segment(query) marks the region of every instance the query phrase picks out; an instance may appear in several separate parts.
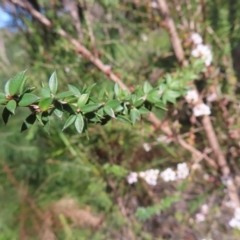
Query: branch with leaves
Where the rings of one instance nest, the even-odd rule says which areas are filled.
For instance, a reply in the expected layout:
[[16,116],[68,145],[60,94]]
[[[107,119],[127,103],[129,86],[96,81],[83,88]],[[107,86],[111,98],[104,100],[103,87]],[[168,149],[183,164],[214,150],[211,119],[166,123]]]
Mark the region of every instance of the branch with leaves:
[[84,86],[81,90],[72,85],[68,85],[68,91],[58,92],[58,79],[55,71],[51,76],[47,86],[42,85],[39,96],[33,93],[36,87],[26,87],[27,78],[24,70],[6,82],[4,89],[5,93],[0,93],[0,104],[5,106],[3,110],[2,117],[5,124],[7,124],[11,116],[14,115],[18,107],[28,107],[31,113],[22,124],[21,131],[26,130],[38,120],[41,125],[47,129],[49,128],[50,118],[54,113],[57,117],[62,118],[64,113],[68,113],[68,117],[63,127],[63,130],[74,124],[78,133],[87,132],[87,127],[89,123],[101,124],[105,124],[112,118],[121,122],[133,124],[140,119],[143,114],[147,114],[151,111],[153,107],[166,110],[166,103],[176,103],[176,99],[184,94],[187,88],[184,80],[175,80],[169,76],[166,80],[161,82],[157,87],[152,87],[149,82],[145,82],[142,86],[138,86],[131,94],[126,90],[121,89],[119,85],[115,82],[114,90],[109,93],[106,91],[96,97],[91,93],[96,84]]

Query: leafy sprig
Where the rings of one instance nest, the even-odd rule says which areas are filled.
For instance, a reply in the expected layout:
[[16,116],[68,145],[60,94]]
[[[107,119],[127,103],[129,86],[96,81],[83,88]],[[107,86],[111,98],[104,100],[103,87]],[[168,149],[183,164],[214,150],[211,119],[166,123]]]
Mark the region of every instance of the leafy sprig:
[[40,96],[33,94],[35,87],[25,87],[27,79],[24,71],[7,81],[4,88],[5,92],[0,94],[0,105],[4,105],[2,116],[4,123],[7,124],[11,116],[15,114],[18,107],[28,107],[32,113],[24,120],[21,129],[23,131],[29,128],[37,121],[43,126],[48,129],[50,121],[50,117],[54,114],[61,119],[65,113],[69,115],[64,125],[62,130],[64,130],[73,124],[79,133],[86,131],[89,123],[105,124],[113,118],[121,122],[133,124],[140,119],[142,115],[149,113],[153,107],[165,109],[168,102],[172,103],[176,103],[176,99],[181,96],[186,88],[186,85],[181,84],[179,80],[174,80],[169,74],[166,80],[161,82],[157,87],[153,87],[149,82],[145,82],[142,86],[139,86],[131,93],[126,90],[122,90],[116,83],[111,98],[107,93],[100,97],[93,96],[92,91],[96,84],[86,86],[81,90],[72,85],[68,85],[68,91],[58,92],[58,79],[55,71],[51,76],[47,86],[42,86],[40,92]]

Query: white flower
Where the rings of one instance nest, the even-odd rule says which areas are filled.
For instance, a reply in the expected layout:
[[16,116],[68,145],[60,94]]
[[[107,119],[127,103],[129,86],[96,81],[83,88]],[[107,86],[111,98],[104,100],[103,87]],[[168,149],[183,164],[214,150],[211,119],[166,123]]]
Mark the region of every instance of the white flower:
[[191,39],[193,43],[197,45],[202,43],[203,41],[202,36],[201,38],[200,34],[196,33],[194,33],[191,35]]
[[240,221],[240,208],[238,207],[237,207],[234,212],[234,218]]
[[137,174],[136,172],[131,172],[127,177],[127,182],[130,184],[132,184],[138,181]]
[[196,46],[197,47],[193,49],[191,53],[192,56],[195,57],[202,57],[202,56],[206,57],[212,55],[210,48],[206,45],[202,44],[200,44]]
[[199,96],[196,90],[188,90],[186,97],[185,95],[185,100],[189,103],[197,103],[197,102],[199,98]]
[[230,208],[236,208],[237,204],[233,201],[229,201],[225,203],[225,207],[226,206]]
[[197,213],[196,216],[195,214],[196,222],[200,223],[198,222],[204,222],[205,220],[205,218],[204,214],[200,213]]
[[240,230],[240,220],[235,219],[237,218],[233,218],[229,221],[229,225],[233,228],[236,228]]
[[208,102],[212,102],[216,100],[217,98],[217,94],[215,93],[211,93],[211,94],[207,96],[207,100]]
[[142,34],[141,37],[144,42],[145,42],[149,39],[148,38],[146,34]]
[[209,211],[209,208],[207,204],[203,204],[205,205],[202,205],[201,210],[202,213],[206,215]]
[[171,138],[170,140],[167,136],[163,135],[160,135],[156,138],[157,142],[161,142],[159,143],[163,142],[167,144],[171,142]]
[[150,3],[149,2],[150,7],[154,8],[158,8],[158,6],[157,2],[153,1]]
[[159,174],[159,170],[157,169],[150,169],[144,172],[140,172],[139,174],[139,177],[143,178],[148,184],[153,186],[157,185],[157,179]]
[[164,181],[168,182],[169,181],[175,181],[176,179],[176,175],[175,171],[174,171],[170,168],[168,168],[162,172],[160,173],[162,174],[160,174]]
[[200,44],[198,45],[192,50],[191,55],[196,58],[201,58],[205,61],[205,65],[208,66],[211,64],[212,60],[212,54],[211,50],[208,46],[203,44]]
[[186,163],[179,163],[177,166],[177,175],[178,179],[183,179],[187,178],[187,177],[189,174],[189,169]]
[[210,110],[209,106],[205,105],[207,104],[201,103],[193,107],[193,112],[194,116],[198,117],[204,115],[209,115],[211,114],[211,110]]
[[151,150],[151,146],[147,143],[145,143],[144,142],[143,147],[146,152],[149,152]]
[[225,175],[221,176],[221,181],[223,185],[231,185],[233,182],[231,177],[229,176],[223,176]]

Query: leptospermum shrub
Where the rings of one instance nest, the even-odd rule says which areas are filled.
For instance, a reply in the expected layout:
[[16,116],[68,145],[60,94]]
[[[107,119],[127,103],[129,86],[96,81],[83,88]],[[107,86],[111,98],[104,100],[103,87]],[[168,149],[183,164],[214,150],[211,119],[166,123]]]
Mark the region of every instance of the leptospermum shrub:
[[50,123],[50,117],[54,115],[61,119],[65,113],[68,116],[62,129],[63,130],[74,124],[77,133],[87,132],[87,127],[89,123],[106,124],[112,118],[121,122],[133,124],[138,120],[140,120],[142,115],[147,114],[151,111],[153,107],[165,110],[168,103],[176,104],[176,99],[185,94],[188,88],[187,83],[189,79],[185,78],[179,79],[174,79],[169,75],[167,79],[163,79],[156,87],[151,86],[147,81],[142,85],[136,87],[131,93],[126,90],[122,90],[116,82],[112,92],[104,92],[98,96],[93,96],[92,91],[96,84],[85,86],[79,89],[72,85],[68,85],[68,90],[61,92],[58,91],[58,79],[55,71],[51,76],[46,87],[43,83],[38,95],[35,94],[36,88],[27,86],[27,78],[24,71],[18,74],[6,82],[3,93],[0,93],[0,104],[5,106],[3,110],[2,117],[5,124],[7,124],[11,116],[15,115],[17,107],[24,107],[29,108],[30,113],[21,126],[21,131],[28,129],[37,121],[46,129],[48,130]]

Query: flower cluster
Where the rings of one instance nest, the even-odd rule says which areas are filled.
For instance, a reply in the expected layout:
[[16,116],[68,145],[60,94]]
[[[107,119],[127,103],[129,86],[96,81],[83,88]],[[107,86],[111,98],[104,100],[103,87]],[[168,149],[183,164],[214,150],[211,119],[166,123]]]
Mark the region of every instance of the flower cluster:
[[211,63],[213,58],[211,50],[209,47],[210,46],[205,45],[202,43],[203,41],[201,36],[197,33],[193,33],[191,36],[191,39],[194,45],[194,48],[192,50],[191,55],[196,58],[200,58],[204,60],[206,66],[210,66]]
[[139,174],[139,177],[143,178],[148,184],[153,186],[157,185],[157,181],[159,173],[159,170],[157,169],[151,169],[144,172],[140,172]]
[[129,172],[131,173],[127,176],[127,180],[129,184],[132,184],[138,181],[138,174],[135,172]]
[[165,182],[174,181],[177,179],[176,174],[177,173],[173,170],[171,169],[173,168],[168,168],[162,172],[161,173],[160,175]]
[[152,186],[156,186],[157,184],[157,180],[159,176],[166,182],[179,180],[187,178],[189,174],[189,169],[186,163],[180,163],[177,165],[177,169],[175,172],[172,168],[168,168],[161,172],[157,169],[151,169],[137,173],[138,172],[130,172],[130,173],[127,177],[127,182],[130,184],[132,184],[138,181],[138,177],[144,179],[147,183],[148,184]]
[[188,91],[185,97],[185,99],[187,102],[196,105],[193,108],[193,112],[194,116],[198,117],[204,115],[210,115],[211,113],[210,107],[207,105],[203,103],[198,103],[199,97],[199,96],[196,90],[193,89]]
[[189,173],[189,169],[186,163],[179,163],[177,166],[177,178],[180,179],[184,179],[188,177]]
[[232,228],[236,228],[240,230],[240,209],[238,206],[236,209],[235,207],[234,216],[229,222],[229,224]]
[[202,204],[201,211],[195,215],[196,221],[196,222],[200,223],[198,222],[202,222],[205,221],[205,217],[208,213],[209,212],[209,208],[207,204],[204,204],[203,206]]
[[198,92],[196,90],[192,89],[193,90],[188,90],[187,95],[186,93],[185,100],[189,103],[196,104],[198,102],[199,98]]
[[194,116],[198,117],[204,115],[210,115],[211,113],[210,107],[207,105],[203,103],[202,103],[195,105],[193,108],[193,112]]

